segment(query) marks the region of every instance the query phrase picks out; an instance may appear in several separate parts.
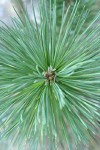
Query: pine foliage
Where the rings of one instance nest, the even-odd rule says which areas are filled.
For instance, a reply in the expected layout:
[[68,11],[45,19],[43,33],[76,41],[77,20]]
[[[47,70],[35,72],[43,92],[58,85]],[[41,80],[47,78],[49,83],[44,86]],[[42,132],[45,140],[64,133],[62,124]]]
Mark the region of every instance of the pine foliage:
[[[61,14],[63,13],[61,13],[63,8],[63,4],[65,4],[65,10],[63,11],[66,11],[69,5],[71,6],[70,13],[71,13],[75,4],[75,3],[80,1],[80,4],[77,11],[77,17],[82,11],[84,6],[84,15],[88,9],[89,14],[83,28],[82,29],[83,31],[85,27],[86,28],[94,17],[97,12],[98,12],[99,8],[98,9],[99,3],[98,6],[96,5],[98,2],[98,0],[51,0],[52,6],[52,8],[54,4],[56,4],[57,10],[57,25],[60,26],[61,22],[61,16],[62,18]],[[74,26],[76,26],[78,20],[76,19],[75,18],[73,25]],[[50,0],[46,0],[48,1],[48,5],[50,6]]]
[[[33,150],[39,149],[38,145],[41,145],[41,149],[54,149],[59,149],[59,145],[62,145],[63,149],[66,149],[66,142],[69,149],[72,150],[72,141],[77,146],[81,141],[86,144],[93,138],[99,125],[100,114],[100,24],[93,24],[100,19],[100,14],[98,14],[86,29],[80,34],[80,32],[86,21],[88,13],[84,13],[84,7],[79,16],[76,14],[81,3],[76,2],[70,15],[70,5],[64,15],[64,6],[62,12],[62,16],[60,30],[57,27],[57,17],[56,13],[57,9],[56,5],[52,8],[47,9],[47,4],[45,0],[39,5],[40,23],[38,24],[35,16],[34,7],[32,7],[35,21],[31,22],[26,10],[25,17],[26,25],[24,25],[21,19],[12,19],[13,27],[8,27],[7,25],[0,27],[0,120],[3,116],[3,121],[0,125],[0,131],[3,137],[13,135],[15,140],[21,142],[25,139],[30,142]],[[74,30],[72,30],[74,21],[78,17],[78,20]],[[46,146],[43,148],[42,144]]]

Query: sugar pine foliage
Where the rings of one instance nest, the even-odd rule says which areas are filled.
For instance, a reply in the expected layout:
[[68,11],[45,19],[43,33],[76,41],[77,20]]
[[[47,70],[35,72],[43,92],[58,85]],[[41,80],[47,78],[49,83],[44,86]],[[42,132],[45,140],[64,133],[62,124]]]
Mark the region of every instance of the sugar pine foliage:
[[84,7],[78,18],[77,24],[72,32],[73,26],[80,3],[76,2],[69,18],[70,6],[64,15],[63,10],[60,30],[58,30],[56,23],[57,22],[56,9],[56,5],[53,6],[53,9],[47,9],[47,4],[45,0],[39,5],[40,21],[41,22],[37,23],[33,6],[34,22],[30,21],[27,11],[26,10],[25,17],[26,24],[25,25],[21,19],[12,19],[13,27],[8,27],[7,25],[0,27],[0,118],[4,118],[0,126],[0,132],[2,133],[2,137],[8,137],[12,135],[15,140],[19,142],[19,146],[23,140],[27,140],[30,144],[32,150],[41,149],[62,149],[58,146],[61,145],[63,149],[67,149],[66,143],[68,146],[69,150],[75,149],[72,146],[73,141],[76,146],[81,142],[87,144],[94,136],[99,125],[100,114],[100,25],[98,24],[94,27],[94,23],[100,19],[100,14],[98,14],[87,28],[80,34],[80,31],[84,25],[88,14],[84,14]]

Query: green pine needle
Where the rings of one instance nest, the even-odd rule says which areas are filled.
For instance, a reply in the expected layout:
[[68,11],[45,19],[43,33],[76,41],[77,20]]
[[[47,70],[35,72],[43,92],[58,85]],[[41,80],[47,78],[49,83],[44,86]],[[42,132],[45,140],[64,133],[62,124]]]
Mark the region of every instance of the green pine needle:
[[[51,0],[52,4],[52,8],[54,3],[55,5],[56,3],[57,11],[57,22],[58,28],[61,24],[61,20],[63,7],[63,2],[65,5],[64,13],[70,4],[71,7],[70,12],[71,13],[75,4],[75,3],[80,1],[80,4],[77,11],[77,16],[80,15],[81,11],[82,12],[84,6],[84,15],[88,9],[89,13],[89,14],[83,27],[82,26],[82,31],[84,31],[84,30],[90,23],[93,19],[96,13],[97,13],[99,9],[98,5],[99,6],[98,0]],[[78,19],[77,17],[74,21],[73,26],[74,29],[77,23]],[[48,6],[50,6],[49,1],[50,3],[50,0],[46,0],[48,1]]]
[[[39,149],[40,144],[42,149],[58,149],[61,144],[63,149],[66,149],[66,142],[69,149],[73,150],[72,143],[73,140],[76,146],[81,142],[87,144],[94,136],[98,127],[99,127],[100,114],[100,24],[94,25],[96,21],[99,21],[100,17],[100,12],[87,28],[80,34],[80,32],[87,18],[87,12],[84,16],[84,7],[79,16],[76,16],[80,3],[76,2],[71,14],[69,18],[70,6],[67,10],[65,16],[62,10],[62,18],[60,30],[57,27],[56,5],[54,5],[53,10],[47,9],[47,5],[45,0],[39,5],[40,19],[40,23],[37,23],[33,7],[34,18],[35,22],[31,22],[26,11],[25,18],[25,26],[21,19],[12,19],[13,27],[8,27],[7,25],[0,27],[0,119],[4,118],[0,126],[0,131],[4,137],[14,135],[14,140],[19,142],[19,146],[25,138],[30,144],[32,150]],[[77,24],[73,31],[73,23],[77,17]],[[45,147],[41,146],[45,145]]]

